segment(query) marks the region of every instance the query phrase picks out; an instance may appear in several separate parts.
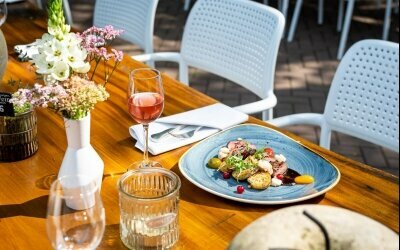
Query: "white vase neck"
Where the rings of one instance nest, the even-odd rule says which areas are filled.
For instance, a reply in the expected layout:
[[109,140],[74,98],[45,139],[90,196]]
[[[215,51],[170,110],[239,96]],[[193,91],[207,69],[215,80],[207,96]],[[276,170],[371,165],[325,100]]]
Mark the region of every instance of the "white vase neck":
[[86,147],[90,145],[90,112],[87,116],[79,120],[72,120],[64,118],[64,123],[66,132],[68,147],[71,148],[77,149]]

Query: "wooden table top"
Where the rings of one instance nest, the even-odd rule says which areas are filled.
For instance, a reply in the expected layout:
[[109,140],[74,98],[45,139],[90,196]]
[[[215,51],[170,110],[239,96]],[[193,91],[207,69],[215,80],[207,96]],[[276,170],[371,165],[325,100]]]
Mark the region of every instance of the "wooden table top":
[[[51,245],[46,236],[45,221],[49,185],[57,174],[67,145],[62,118],[48,110],[38,110],[38,125],[39,149],[35,155],[25,160],[9,163],[0,162],[0,249],[50,249]],[[97,105],[92,114],[91,143],[105,163],[104,179],[101,192],[106,212],[106,229],[99,249],[125,249],[119,238],[119,215],[117,181],[131,163],[142,159],[142,153],[133,146],[135,142],[128,133],[128,127],[133,124],[126,107],[126,92],[128,81],[128,73],[132,68],[144,67],[126,56],[107,87],[111,97],[107,101]],[[179,157],[191,147],[187,146],[153,157],[165,167],[180,175],[182,181],[180,209],[180,238],[176,248],[183,249],[224,249],[239,231],[258,218],[272,211],[289,205],[270,206],[239,203],[216,196],[200,189],[185,179],[179,171],[178,164]],[[275,128],[322,155],[338,167],[342,176],[337,186],[326,194],[300,204],[320,204],[343,207],[366,215],[384,224],[398,233],[399,185],[398,178],[322,148],[288,132]],[[14,45],[29,43],[38,38],[46,31],[46,24],[40,13],[24,11],[11,13],[5,25],[1,27],[8,43],[9,61],[3,83],[10,78],[33,82],[35,74],[29,63],[21,63],[16,60],[17,55],[13,51]],[[215,100],[164,75],[163,75],[166,102],[163,117],[215,103]],[[248,122],[273,127],[266,123],[251,117]]]

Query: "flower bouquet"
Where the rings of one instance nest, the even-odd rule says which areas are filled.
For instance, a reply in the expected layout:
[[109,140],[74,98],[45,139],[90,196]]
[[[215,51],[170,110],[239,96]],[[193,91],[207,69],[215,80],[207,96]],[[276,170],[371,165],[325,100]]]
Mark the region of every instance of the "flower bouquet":
[[[36,69],[36,73],[43,76],[44,84],[37,83],[31,88],[20,88],[13,94],[13,98],[10,100],[14,105],[16,113],[20,113],[32,108],[39,107],[51,109],[59,113],[65,118],[74,120],[78,120],[86,117],[91,109],[93,109],[96,103],[106,100],[109,95],[105,89],[105,87],[117,66],[122,61],[123,53],[114,49],[109,52],[107,46],[109,43],[122,33],[122,30],[116,30],[111,26],[107,26],[103,28],[92,27],[82,33],[70,33],[70,26],[65,24],[65,20],[63,15],[62,0],[51,0],[49,3],[48,13],[49,17],[48,22],[48,33],[45,33],[42,38],[37,40],[35,46],[38,53],[33,55],[30,61]],[[114,59],[114,65],[111,69],[107,68],[107,64],[105,62],[105,75],[103,84],[97,84],[92,81],[96,71],[99,65],[102,61],[107,62]],[[94,64],[94,69],[89,77],[89,72],[91,68],[91,64]]]
[[[123,52],[113,49],[108,49],[109,43],[122,33],[122,30],[115,30],[111,25],[103,28],[93,27],[81,33],[70,32],[70,26],[65,23],[62,5],[62,0],[49,0],[48,5],[48,32],[35,42],[35,49],[37,53],[32,55],[30,61],[33,65],[37,74],[43,76],[43,83],[35,83],[31,88],[20,88],[13,95],[11,101],[17,114],[33,108],[48,108],[60,114],[64,119],[67,137],[68,145],[59,173],[59,177],[66,175],[77,174],[90,175],[101,183],[104,165],[102,161],[90,144],[90,112],[98,102],[105,101],[109,96],[105,87],[116,68],[123,58]],[[104,81],[101,85],[94,82],[93,77],[101,62],[104,62]],[[92,65],[94,70],[90,71]]]

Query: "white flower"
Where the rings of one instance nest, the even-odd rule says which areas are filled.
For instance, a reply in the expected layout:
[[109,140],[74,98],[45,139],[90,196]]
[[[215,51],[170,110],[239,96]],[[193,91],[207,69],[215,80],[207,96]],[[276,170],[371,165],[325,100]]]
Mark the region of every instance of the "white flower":
[[82,50],[78,47],[76,46],[72,46],[71,48],[70,46],[66,54],[65,60],[67,61],[67,62],[73,69],[75,72],[75,68],[81,68],[85,66],[85,60],[87,56],[86,52]]
[[73,70],[78,73],[87,73],[90,69],[91,65],[87,62],[86,63],[81,66],[83,67],[74,68]]
[[223,147],[219,150],[218,157],[219,159],[223,159],[227,157],[230,151],[229,150],[227,147]]
[[257,164],[260,169],[266,172],[268,172],[271,176],[273,173],[273,168],[269,161],[265,160],[259,160]]
[[36,69],[37,73],[42,74],[50,74],[53,72],[54,64],[53,62],[49,62],[46,60],[46,56],[43,54],[36,54],[32,56],[32,58],[31,62],[35,64]]
[[52,77],[59,81],[63,81],[67,79],[68,79],[70,72],[69,67],[67,63],[62,61],[58,61],[60,62],[55,62],[54,67],[54,69],[51,75],[52,75]]
[[63,38],[63,42],[67,45],[68,48],[75,47],[79,47],[82,40],[74,33],[69,33]]
[[280,154],[276,154],[275,157],[276,160],[280,163],[286,162],[286,157],[284,155]]
[[56,39],[54,39],[48,44],[46,43],[44,47],[43,45],[43,51],[46,56],[46,60],[51,62],[51,61],[55,62],[64,60],[62,59],[66,57],[68,52],[67,49],[64,44]]

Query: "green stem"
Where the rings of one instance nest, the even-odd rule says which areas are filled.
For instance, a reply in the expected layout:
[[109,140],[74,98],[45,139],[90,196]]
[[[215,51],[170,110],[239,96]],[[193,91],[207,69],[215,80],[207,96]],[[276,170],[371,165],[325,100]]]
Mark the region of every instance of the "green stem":
[[92,81],[96,71],[99,63],[100,61],[100,59],[96,59],[96,64],[91,77],[90,80]]

